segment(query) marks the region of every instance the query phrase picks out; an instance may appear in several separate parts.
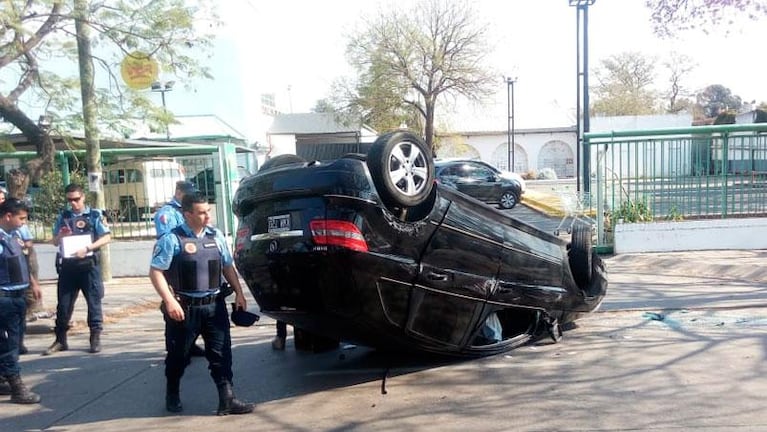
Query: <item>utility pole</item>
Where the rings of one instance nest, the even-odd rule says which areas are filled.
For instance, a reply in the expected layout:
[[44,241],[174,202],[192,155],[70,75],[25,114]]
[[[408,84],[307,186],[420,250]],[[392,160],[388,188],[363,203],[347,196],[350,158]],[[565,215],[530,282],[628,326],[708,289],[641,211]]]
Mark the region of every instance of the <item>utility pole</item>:
[[[75,26],[77,40],[80,80],[87,162],[88,180],[90,186],[95,185],[92,191],[93,203],[94,207],[104,210],[105,200],[101,184],[102,164],[97,122],[97,112],[95,100],[94,81],[94,71],[93,60],[91,51],[90,28],[87,21],[88,0],[74,0]],[[100,252],[102,276],[104,282],[112,280],[110,251],[109,245],[105,245]]]

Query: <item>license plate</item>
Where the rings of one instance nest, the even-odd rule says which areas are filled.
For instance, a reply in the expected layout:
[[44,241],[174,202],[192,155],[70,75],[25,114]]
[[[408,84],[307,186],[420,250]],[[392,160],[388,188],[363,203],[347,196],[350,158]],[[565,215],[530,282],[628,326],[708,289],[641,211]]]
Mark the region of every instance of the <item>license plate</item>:
[[276,233],[289,231],[291,227],[291,214],[283,214],[285,215],[268,216],[268,233]]

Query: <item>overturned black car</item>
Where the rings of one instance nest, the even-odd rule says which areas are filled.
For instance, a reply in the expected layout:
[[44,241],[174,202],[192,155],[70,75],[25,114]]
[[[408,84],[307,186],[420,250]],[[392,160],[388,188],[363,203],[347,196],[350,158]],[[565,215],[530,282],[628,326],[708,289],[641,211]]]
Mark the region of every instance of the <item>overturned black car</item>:
[[598,307],[607,290],[606,269],[591,247],[591,226],[577,224],[569,243],[451,188],[436,183],[431,152],[417,136],[402,130],[380,136],[367,155],[351,154],[330,162],[307,162],[294,155],[278,156],[266,162],[256,175],[243,180],[234,198],[234,210],[239,219],[234,260],[263,313],[314,334],[382,349],[415,350],[469,357],[490,355],[509,350],[547,333],[557,341],[563,326]]

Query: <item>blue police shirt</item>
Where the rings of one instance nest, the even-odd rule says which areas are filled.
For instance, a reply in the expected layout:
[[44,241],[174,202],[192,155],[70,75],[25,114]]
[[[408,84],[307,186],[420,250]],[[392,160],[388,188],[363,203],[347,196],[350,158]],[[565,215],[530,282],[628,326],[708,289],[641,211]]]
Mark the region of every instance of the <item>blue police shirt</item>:
[[30,241],[34,239],[28,226],[26,224],[15,230],[18,231],[20,238],[24,241]]
[[[178,236],[172,233],[169,233],[159,238],[154,247],[153,254],[150,265],[152,268],[164,271],[169,269],[173,258],[181,253],[181,246]],[[223,267],[228,267],[233,266],[233,258],[221,231],[211,226],[206,226],[199,238],[205,235],[214,234],[214,238],[220,253]],[[184,222],[181,228],[187,236],[194,237],[194,234],[189,226]],[[207,293],[199,293],[194,296],[203,296],[208,295]]]
[[[0,236],[1,236],[8,241],[12,241],[13,237],[22,238],[19,233],[19,229],[14,230],[10,233],[8,233],[1,228],[0,229]],[[0,287],[3,291],[14,291],[29,288],[29,283],[24,284],[16,284],[5,286]],[[4,246],[0,242],[0,255],[4,250]]]
[[[110,228],[103,222],[103,217],[99,217],[95,222],[94,227],[93,226],[96,236],[97,237],[101,237],[106,234],[110,234]],[[58,215],[53,228],[53,235],[56,236],[58,235],[60,230],[64,224],[63,212]],[[82,212],[78,213],[72,212],[73,218],[79,217],[84,215],[90,217],[91,210],[89,206],[85,206]],[[71,223],[69,220],[67,223]]]
[[160,208],[155,214],[154,220],[156,231],[156,238],[158,239],[163,235],[169,232],[177,226],[181,225],[185,222],[183,216],[181,209],[181,205],[174,197],[171,201]]

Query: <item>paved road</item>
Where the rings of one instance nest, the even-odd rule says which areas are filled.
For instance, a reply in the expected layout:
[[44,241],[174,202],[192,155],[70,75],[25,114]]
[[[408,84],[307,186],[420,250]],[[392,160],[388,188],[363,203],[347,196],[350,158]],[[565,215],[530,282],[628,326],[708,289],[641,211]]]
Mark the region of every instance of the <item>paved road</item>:
[[[21,358],[27,382],[44,397],[40,406],[19,406],[0,402],[0,431],[219,431],[244,430],[273,431],[359,430],[394,431],[470,430],[475,431],[605,431],[628,430],[767,431],[767,360],[767,272],[761,268],[767,257],[767,251],[709,251],[705,252],[623,255],[606,258],[612,286],[600,312],[587,316],[556,345],[545,340],[502,355],[471,361],[453,361],[415,356],[388,356],[359,346],[315,355],[294,351],[291,337],[286,352],[273,352],[269,345],[274,325],[268,318],[252,328],[234,328],[235,384],[239,397],[259,403],[253,415],[219,418],[213,415],[216,407],[215,391],[203,360],[195,359],[182,382],[183,416],[170,416],[163,411],[164,395],[162,324],[152,289],[144,278],[123,279],[107,287],[105,306],[109,317],[104,336],[104,351],[97,355],[86,354],[87,334],[83,331],[84,305],[81,299],[76,310],[77,323],[69,352],[47,358],[37,355],[53,340],[44,319],[32,326],[38,331],[27,339],[33,354]],[[46,283],[46,297],[51,300],[54,286]]]

